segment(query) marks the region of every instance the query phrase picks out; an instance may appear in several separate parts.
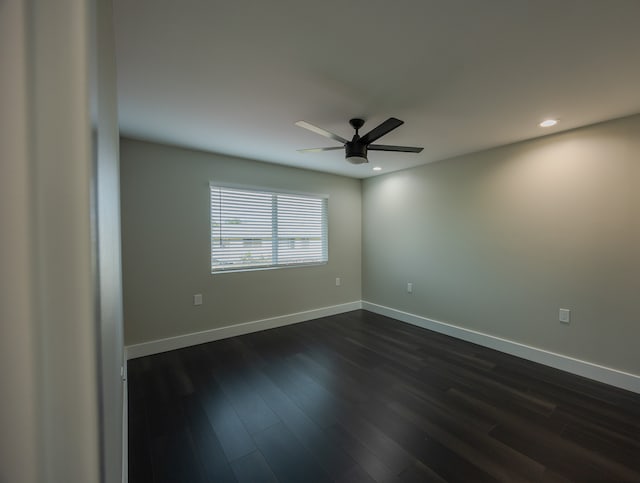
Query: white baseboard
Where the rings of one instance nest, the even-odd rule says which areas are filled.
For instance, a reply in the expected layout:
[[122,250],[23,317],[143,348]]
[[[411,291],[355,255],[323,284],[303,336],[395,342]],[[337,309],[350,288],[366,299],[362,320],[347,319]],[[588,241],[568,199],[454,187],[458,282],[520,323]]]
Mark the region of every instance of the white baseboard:
[[125,347],[125,356],[127,360],[250,333],[292,324],[360,309],[364,309],[376,313],[420,327],[467,341],[535,362],[640,394],[640,376],[523,344],[477,331],[457,326],[365,301],[356,301],[348,303],[254,321],[132,345]]
[[640,376],[537,348],[469,329],[464,328],[369,302],[362,300],[362,308],[369,311],[395,319],[420,327],[467,341],[548,366],[640,394]]
[[326,307],[254,321],[232,325],[214,329],[136,344],[125,347],[125,356],[127,360],[191,346],[246,334],[282,326],[298,323],[314,319],[338,314],[363,308],[361,300],[348,303]]

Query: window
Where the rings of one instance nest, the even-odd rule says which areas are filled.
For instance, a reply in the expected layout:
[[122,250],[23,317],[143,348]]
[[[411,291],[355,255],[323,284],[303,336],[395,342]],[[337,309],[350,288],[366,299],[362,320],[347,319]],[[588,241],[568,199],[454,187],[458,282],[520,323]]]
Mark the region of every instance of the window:
[[211,209],[211,273],[227,271],[296,266],[326,263],[328,259],[327,234],[327,197],[272,192],[210,185]]

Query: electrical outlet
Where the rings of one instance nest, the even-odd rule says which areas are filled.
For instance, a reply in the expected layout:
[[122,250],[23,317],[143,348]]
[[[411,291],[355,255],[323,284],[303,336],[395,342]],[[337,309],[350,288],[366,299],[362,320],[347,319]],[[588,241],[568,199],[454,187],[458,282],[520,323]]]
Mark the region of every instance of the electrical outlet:
[[562,323],[569,324],[570,322],[570,315],[571,311],[568,309],[560,309],[559,312],[559,321]]
[[413,283],[409,282],[407,284],[407,293],[413,293]]
[[341,279],[340,277],[336,277],[335,281],[335,285],[337,286],[341,286]]
[[202,294],[194,294],[193,299],[193,305],[195,306],[202,305],[203,303],[203,298]]

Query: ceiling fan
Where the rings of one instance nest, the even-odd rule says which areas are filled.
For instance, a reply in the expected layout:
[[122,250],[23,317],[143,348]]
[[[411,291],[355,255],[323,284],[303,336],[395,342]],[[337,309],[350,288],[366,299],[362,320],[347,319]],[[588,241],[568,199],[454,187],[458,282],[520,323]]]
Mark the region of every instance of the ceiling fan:
[[[339,142],[343,144],[346,159],[353,164],[359,164],[368,163],[367,154],[368,150],[381,151],[390,151],[414,153],[419,153],[424,149],[421,147],[414,147],[372,144],[376,140],[402,125],[404,121],[391,117],[364,135],[360,136],[358,131],[363,126],[365,121],[359,118],[349,119],[349,123],[356,131],[351,141],[319,127],[313,125],[304,121],[299,121],[295,123],[298,126]],[[300,152],[316,152],[341,149],[343,147],[325,147],[297,150]]]

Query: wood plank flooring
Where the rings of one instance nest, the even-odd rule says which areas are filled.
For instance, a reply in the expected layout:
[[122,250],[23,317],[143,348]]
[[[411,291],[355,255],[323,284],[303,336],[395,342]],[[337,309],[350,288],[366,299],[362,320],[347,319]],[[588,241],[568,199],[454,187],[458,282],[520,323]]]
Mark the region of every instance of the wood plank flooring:
[[199,482],[324,482],[539,481],[640,481],[640,395],[621,390],[361,310],[138,359],[128,362],[129,476],[130,483]]

